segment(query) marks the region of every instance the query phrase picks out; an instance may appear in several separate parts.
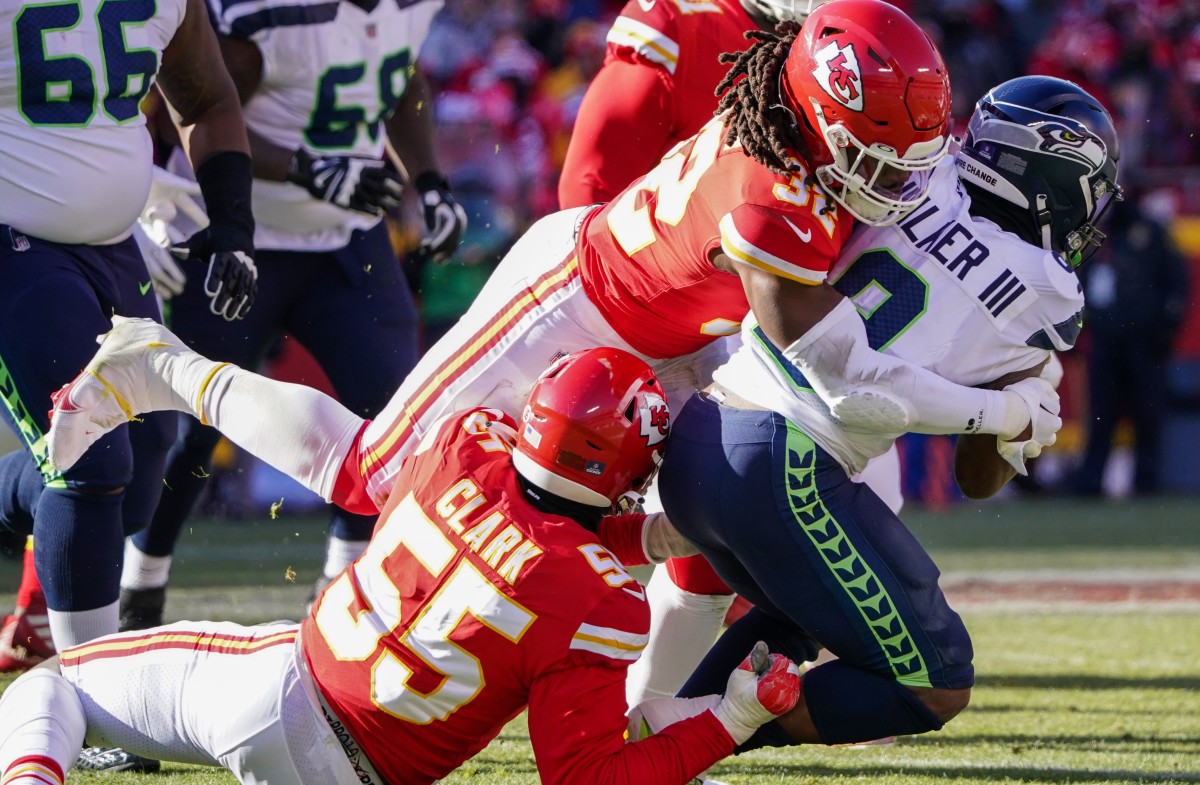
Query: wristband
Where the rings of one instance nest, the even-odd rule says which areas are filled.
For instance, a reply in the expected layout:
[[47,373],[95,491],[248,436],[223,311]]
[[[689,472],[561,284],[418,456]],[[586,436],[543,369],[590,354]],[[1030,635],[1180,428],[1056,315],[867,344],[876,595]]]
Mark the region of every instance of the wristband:
[[446,177],[436,170],[430,170],[419,175],[413,182],[413,186],[420,192],[435,190],[450,191],[450,186]]
[[213,252],[232,251],[242,251],[252,254],[255,225],[251,208],[252,166],[250,156],[237,151],[222,151],[213,154],[204,160],[196,170],[196,176],[210,221],[210,247]]

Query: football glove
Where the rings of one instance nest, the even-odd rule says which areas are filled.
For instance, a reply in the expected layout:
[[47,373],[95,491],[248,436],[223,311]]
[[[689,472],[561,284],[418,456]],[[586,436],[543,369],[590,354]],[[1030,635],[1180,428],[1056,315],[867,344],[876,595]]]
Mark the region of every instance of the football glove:
[[193,234],[185,243],[171,247],[171,253],[178,258],[186,260],[208,260],[208,269],[204,283],[205,291],[210,299],[210,311],[228,321],[243,319],[254,303],[258,275],[251,249],[234,249],[225,238],[220,226],[211,225]]
[[417,251],[421,256],[437,263],[446,262],[458,247],[467,225],[467,216],[463,207],[455,200],[445,177],[435,172],[427,172],[417,177],[414,184],[420,195],[426,232]]
[[1056,440],[1056,435],[1062,424],[1060,414],[1060,399],[1052,384],[1043,377],[1030,377],[1004,387],[1005,391],[1017,394],[1024,402],[1030,418],[1029,439],[1007,440],[997,436],[997,449],[1001,457],[1023,476],[1029,474],[1024,461],[1037,457],[1045,447],[1052,445]]
[[387,169],[381,160],[346,156],[314,157],[303,149],[297,149],[289,162],[287,180],[304,188],[313,196],[342,208],[378,216],[399,206],[403,187],[399,179]]
[[202,228],[209,224],[207,215],[195,198],[200,195],[200,186],[194,181],[174,174],[156,165],[152,170],[151,188],[146,204],[134,228],[134,237],[144,258],[156,292],[163,302],[181,293],[186,285],[187,275],[167,249],[183,240],[186,236],[174,225],[181,213],[186,222]]
[[186,284],[186,275],[172,254],[152,236],[151,232],[157,229],[154,225],[139,218],[133,228],[133,235],[148,269],[155,292],[164,301],[182,292]]
[[758,728],[794,708],[801,695],[801,678],[798,667],[785,656],[768,653],[767,645],[760,641],[730,675],[724,696],[712,711],[737,745],[746,742]]

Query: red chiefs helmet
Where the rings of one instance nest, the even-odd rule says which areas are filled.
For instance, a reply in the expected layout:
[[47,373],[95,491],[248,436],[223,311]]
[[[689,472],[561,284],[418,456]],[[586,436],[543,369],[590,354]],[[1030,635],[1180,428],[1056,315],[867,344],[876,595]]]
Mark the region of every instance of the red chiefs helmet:
[[671,419],[662,386],[644,360],[616,348],[595,348],[569,354],[552,364],[533,385],[521,418],[513,458],[517,471],[532,484],[560,497],[592,506],[609,507],[625,492],[642,489],[649,483],[661,458]]
[[[947,70],[934,44],[914,21],[897,8],[880,0],[837,0],[814,9],[792,45],[780,77],[780,93],[784,103],[795,115],[814,172],[831,195],[858,219],[877,226],[893,222],[924,199],[926,177],[912,178],[913,173],[927,172],[946,154],[950,141],[950,84]],[[896,188],[885,181],[898,179],[895,170],[909,174],[910,183]]]

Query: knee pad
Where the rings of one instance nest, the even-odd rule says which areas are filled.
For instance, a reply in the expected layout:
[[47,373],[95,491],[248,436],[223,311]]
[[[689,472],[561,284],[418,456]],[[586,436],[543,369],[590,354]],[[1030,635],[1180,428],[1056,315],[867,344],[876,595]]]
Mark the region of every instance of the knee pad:
[[130,428],[131,434],[130,439],[138,453],[145,451],[151,451],[165,455],[174,443],[178,432],[178,425],[181,415],[175,411],[150,412],[141,416],[141,422],[132,424]]

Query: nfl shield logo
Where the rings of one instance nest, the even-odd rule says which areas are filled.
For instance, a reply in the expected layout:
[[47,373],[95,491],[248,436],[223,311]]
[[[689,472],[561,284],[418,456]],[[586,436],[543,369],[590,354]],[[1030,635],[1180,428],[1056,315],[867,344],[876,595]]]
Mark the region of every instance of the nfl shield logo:
[[366,27],[366,34],[367,38],[372,39],[376,37],[377,28],[375,23],[368,23]]

